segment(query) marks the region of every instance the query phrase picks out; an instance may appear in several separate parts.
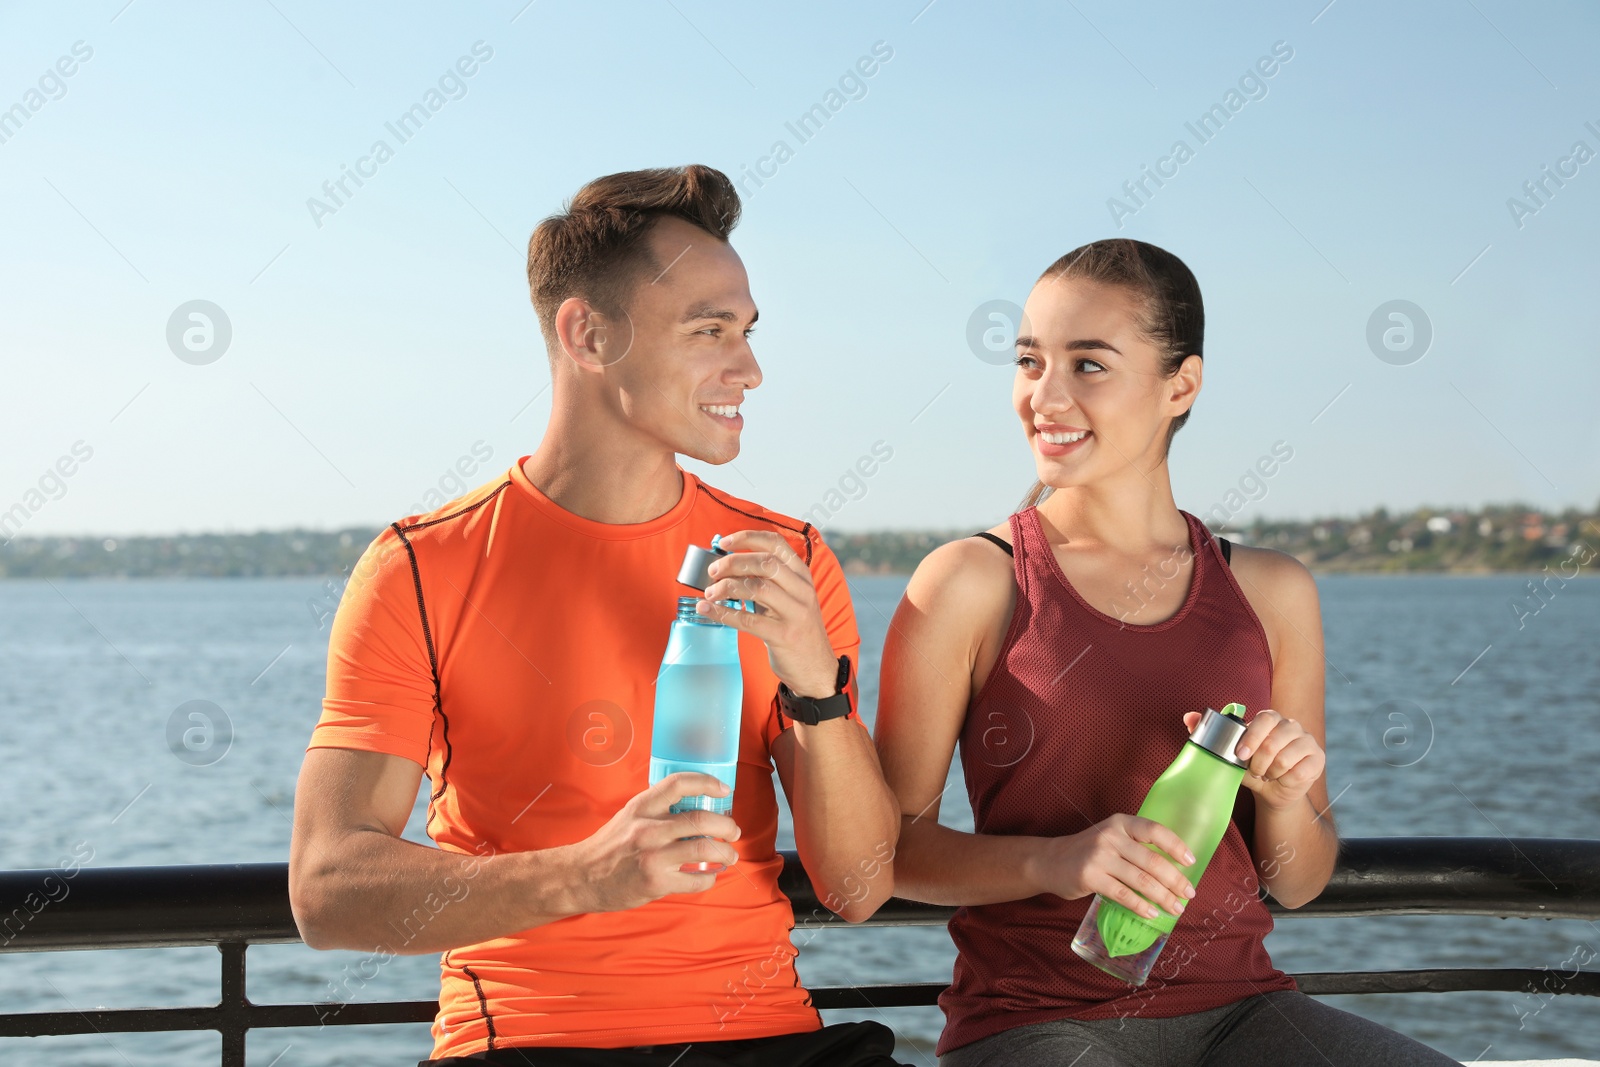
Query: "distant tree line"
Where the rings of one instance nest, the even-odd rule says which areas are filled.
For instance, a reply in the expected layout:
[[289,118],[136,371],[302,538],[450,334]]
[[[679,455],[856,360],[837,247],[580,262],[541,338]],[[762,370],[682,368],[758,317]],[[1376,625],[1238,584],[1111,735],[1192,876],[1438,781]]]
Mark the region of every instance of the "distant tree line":
[[0,578],[98,577],[117,578],[170,577],[316,577],[340,575],[350,568],[378,533],[378,528],[355,527],[336,531],[287,530],[232,534],[185,534],[166,536],[99,537],[65,536],[16,537],[0,546]]
[[[1600,549],[1600,513],[1569,509],[1552,514],[1515,504],[1488,506],[1475,511],[1424,508],[1394,515],[1383,507],[1358,517],[1291,521],[1255,520],[1247,525],[1213,527],[1221,536],[1238,543],[1275,549],[1294,556],[1316,572],[1427,572],[1478,573],[1536,571],[1570,557],[1585,565]],[[858,573],[909,573],[930,550],[947,541],[976,532],[970,529],[946,532],[825,533],[826,539],[848,570]]]
[[[1585,565],[1600,549],[1600,513],[1569,509],[1553,514],[1513,504],[1466,510],[1422,509],[1392,515],[1383,507],[1358,517],[1291,521],[1256,520],[1240,527],[1227,526],[1217,531],[1235,542],[1271,548],[1293,555],[1317,572],[1430,572],[1475,573],[1534,571],[1570,559]],[[346,574],[380,530],[376,527],[353,527],[334,531],[296,529],[235,534],[190,534],[128,537],[18,536],[0,545],[0,578],[287,577],[332,577]],[[934,547],[976,531],[963,529],[948,531],[823,532],[827,542],[850,573],[909,574]]]

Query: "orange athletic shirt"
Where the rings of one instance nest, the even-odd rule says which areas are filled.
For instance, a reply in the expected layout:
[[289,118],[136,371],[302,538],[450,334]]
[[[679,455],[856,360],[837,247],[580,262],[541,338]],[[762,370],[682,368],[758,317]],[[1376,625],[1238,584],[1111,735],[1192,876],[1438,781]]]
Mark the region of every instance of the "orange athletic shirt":
[[[686,547],[741,529],[777,530],[809,565],[833,649],[858,664],[859,638],[843,570],[814,527],[707,486],[680,466],[684,492],[671,510],[645,523],[617,525],[594,522],[560,508],[528,480],[520,459],[507,473],[431,513],[400,520],[377,537],[354,569],[332,626],[324,707],[309,746],[359,749],[401,756],[422,765],[431,783],[427,831],[442,850],[481,855],[558,847],[588,838],[648,784],[654,688],[679,596],[695,592],[675,582]],[[770,746],[782,728],[766,645],[743,632],[739,636],[744,694],[733,816],[741,828],[737,863],[702,894],[670,896],[631,910],[576,916],[443,953],[434,1059],[501,1047],[563,1045],[604,1048],[768,1036],[820,1029],[821,1021],[795,971],[791,903],[778,889],[777,814]],[[457,877],[394,927],[395,952],[443,907],[471,907],[471,882]]]

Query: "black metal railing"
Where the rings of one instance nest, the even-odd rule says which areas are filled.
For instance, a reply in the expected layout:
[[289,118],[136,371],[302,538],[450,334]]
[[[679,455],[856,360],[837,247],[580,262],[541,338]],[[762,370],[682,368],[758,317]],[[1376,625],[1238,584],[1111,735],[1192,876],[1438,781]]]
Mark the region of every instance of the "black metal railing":
[[[289,903],[286,863],[80,869],[69,878],[50,870],[0,872],[0,952],[23,952],[215,945],[221,952],[221,997],[213,1006],[105,1009],[0,1014],[0,1037],[203,1030],[221,1033],[223,1067],[243,1067],[246,1031],[255,1028],[429,1022],[438,1008],[434,1000],[384,1002],[256,1004],[245,995],[247,945],[299,942]],[[1315,901],[1292,911],[1268,899],[1268,907],[1281,918],[1425,914],[1600,920],[1600,841],[1572,839],[1438,838],[1359,838],[1342,841],[1338,866],[1328,886]],[[1489,991],[1600,995],[1600,971],[1505,968],[1474,968],[1295,974],[1301,991],[1311,994]],[[822,1009],[933,1005],[945,982],[811,988],[813,1003]],[[797,927],[850,926],[821,906],[794,852],[785,852],[780,886],[792,901]],[[955,909],[894,899],[861,926],[943,925]]]

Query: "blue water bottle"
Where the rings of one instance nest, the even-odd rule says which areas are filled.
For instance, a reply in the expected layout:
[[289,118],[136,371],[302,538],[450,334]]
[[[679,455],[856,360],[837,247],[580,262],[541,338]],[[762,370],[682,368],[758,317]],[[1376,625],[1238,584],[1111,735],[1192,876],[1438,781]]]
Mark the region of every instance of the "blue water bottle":
[[[728,796],[716,797],[704,795],[684,797],[669,809],[673,814],[700,809],[728,815],[732,811],[743,697],[737,630],[697,614],[694,607],[702,596],[681,596],[656,685],[649,777],[651,786],[674,772],[691,771],[713,775],[729,787]],[[712,582],[705,568],[728,552],[720,547],[720,534],[708,550],[690,545],[678,577],[679,583],[703,590]],[[721,864],[693,864],[699,870],[721,869]],[[725,607],[740,608],[740,601],[722,601]]]

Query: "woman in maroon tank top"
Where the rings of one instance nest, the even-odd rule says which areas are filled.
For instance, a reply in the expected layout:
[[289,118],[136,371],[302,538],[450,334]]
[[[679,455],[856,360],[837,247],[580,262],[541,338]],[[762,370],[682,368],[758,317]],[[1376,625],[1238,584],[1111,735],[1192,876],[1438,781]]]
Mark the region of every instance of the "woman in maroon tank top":
[[[876,733],[883,768],[904,812],[894,871],[897,896],[959,907],[949,929],[959,951],[950,986],[939,999],[948,1020],[937,1049],[942,1065],[1173,1063],[1453,1063],[1432,1050],[1375,1023],[1309,999],[1269,958],[1262,941],[1272,925],[1264,894],[1293,909],[1318,896],[1331,874],[1338,846],[1326,788],[1320,609],[1314,580],[1294,557],[1240,546],[1229,560],[1201,520],[1175,506],[1165,458],[1201,387],[1203,314],[1198,284],[1177,257],[1140,241],[1108,240],[1086,245],[1051,265],[1028,296],[1017,343],[1014,403],[1035,460],[1039,482],[1008,522],[930,553],[910,582],[885,644]],[[1160,824],[1131,815],[1205,710],[1234,701],[1252,712],[1235,752],[1250,764],[1227,832],[1196,888],[1167,856],[1188,864],[1185,844]],[[1094,893],[1148,914],[1155,913],[1134,891],[1183,918],[1143,987],[1132,987],[1079,959],[1069,946]],[[938,824],[941,792],[958,742],[975,824],[971,834]]]

